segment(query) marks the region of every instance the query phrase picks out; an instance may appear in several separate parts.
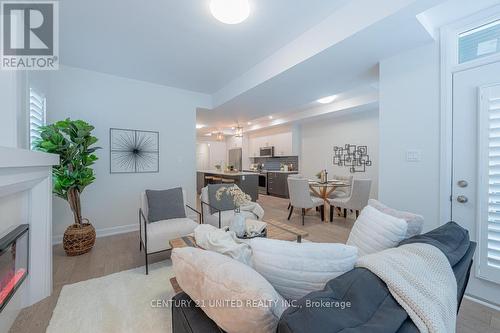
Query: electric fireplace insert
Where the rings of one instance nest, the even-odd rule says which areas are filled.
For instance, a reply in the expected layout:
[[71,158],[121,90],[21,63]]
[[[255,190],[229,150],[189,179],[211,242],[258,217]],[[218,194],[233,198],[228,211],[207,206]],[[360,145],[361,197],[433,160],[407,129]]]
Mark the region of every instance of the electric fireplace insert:
[[0,237],[0,312],[1,312],[28,275],[29,249],[29,224],[22,224]]

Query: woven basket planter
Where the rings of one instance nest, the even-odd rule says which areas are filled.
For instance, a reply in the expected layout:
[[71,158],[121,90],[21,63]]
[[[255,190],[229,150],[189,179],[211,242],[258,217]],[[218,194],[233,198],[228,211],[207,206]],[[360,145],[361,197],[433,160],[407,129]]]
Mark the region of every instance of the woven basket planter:
[[65,251],[68,256],[77,256],[89,252],[95,244],[96,235],[94,227],[89,223],[83,223],[81,224],[74,224],[69,226],[66,230],[64,234],[63,241],[63,246]]

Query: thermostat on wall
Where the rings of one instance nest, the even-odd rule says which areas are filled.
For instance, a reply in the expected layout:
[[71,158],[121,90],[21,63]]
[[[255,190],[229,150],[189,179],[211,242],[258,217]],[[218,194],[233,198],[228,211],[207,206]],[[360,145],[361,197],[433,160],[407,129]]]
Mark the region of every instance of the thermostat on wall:
[[421,161],[421,151],[419,150],[407,150],[406,155],[406,160],[409,162],[417,162]]

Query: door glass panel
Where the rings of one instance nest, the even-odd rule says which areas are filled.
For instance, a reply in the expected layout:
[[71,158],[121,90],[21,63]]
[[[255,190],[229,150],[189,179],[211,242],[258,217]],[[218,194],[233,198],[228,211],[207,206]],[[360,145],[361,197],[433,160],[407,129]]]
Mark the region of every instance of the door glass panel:
[[492,22],[459,34],[458,45],[459,43],[458,51],[459,63],[467,62],[476,59],[492,55],[500,52],[500,19]]

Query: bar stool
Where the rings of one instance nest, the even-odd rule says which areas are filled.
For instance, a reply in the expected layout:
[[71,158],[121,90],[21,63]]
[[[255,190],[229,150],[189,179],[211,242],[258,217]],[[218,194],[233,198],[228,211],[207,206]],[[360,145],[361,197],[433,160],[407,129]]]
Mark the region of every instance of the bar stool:
[[213,182],[213,178],[215,177],[211,176],[206,176],[204,177],[205,181],[205,185],[208,184],[212,184]]

